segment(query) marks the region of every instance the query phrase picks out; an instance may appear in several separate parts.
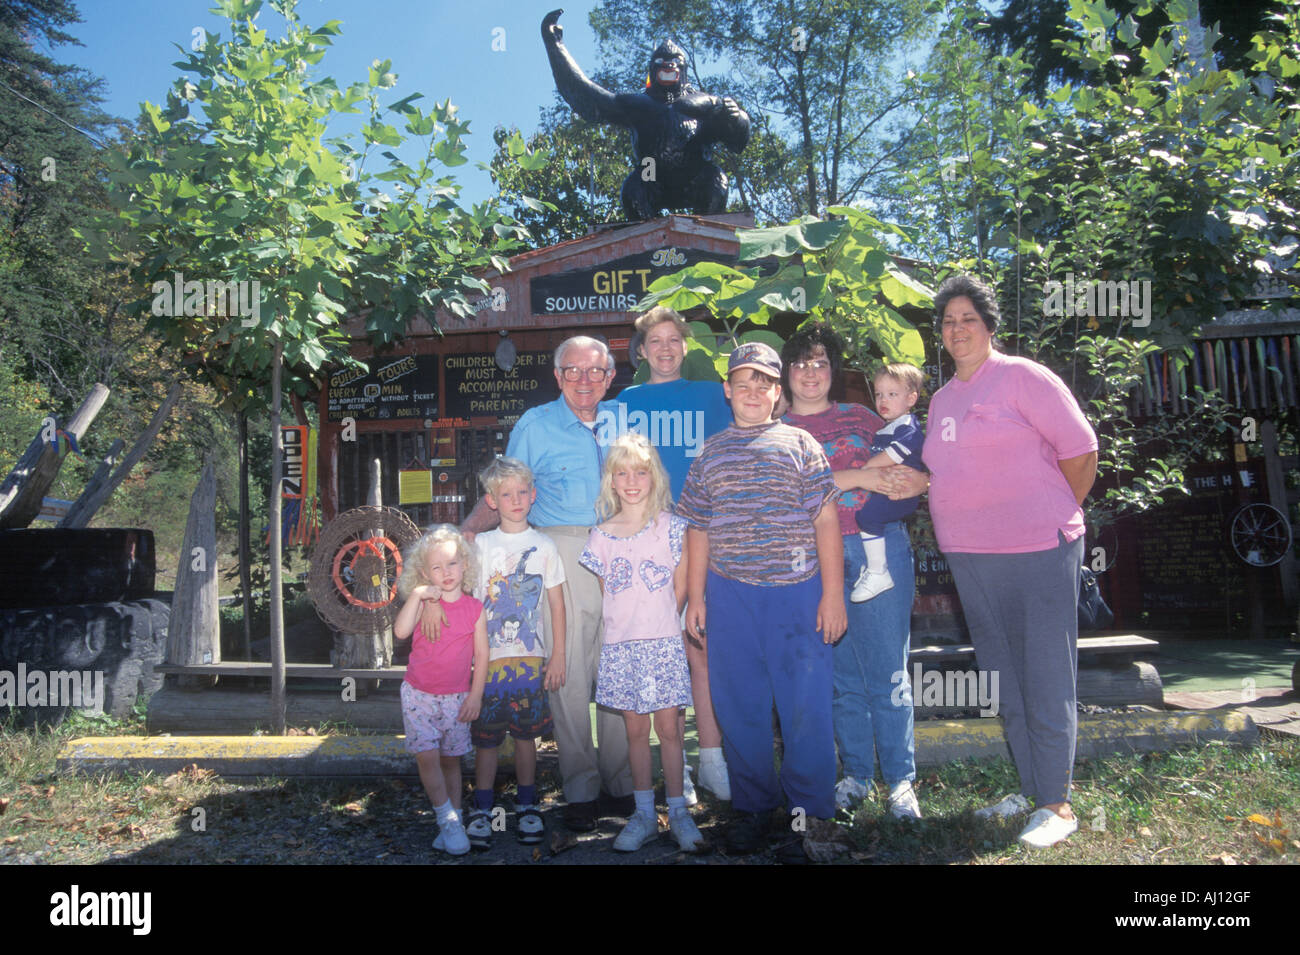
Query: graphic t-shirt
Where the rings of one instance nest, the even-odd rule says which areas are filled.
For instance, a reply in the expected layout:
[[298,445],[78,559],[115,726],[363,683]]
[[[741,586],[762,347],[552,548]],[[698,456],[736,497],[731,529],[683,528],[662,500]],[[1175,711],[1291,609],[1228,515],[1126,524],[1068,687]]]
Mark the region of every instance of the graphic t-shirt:
[[412,639],[412,647],[404,681],[426,693],[442,695],[467,692],[471,684],[473,656],[473,637],[477,622],[483,611],[483,604],[472,596],[465,594],[453,602],[441,601],[447,622],[441,629],[438,641],[434,644],[426,638],[421,624],[417,623]]
[[681,635],[681,626],[673,583],[674,572],[682,558],[682,543],[686,522],[679,517],[665,512],[631,537],[615,537],[598,528],[593,529],[579,562],[603,580],[604,643],[609,644],[638,639],[656,639]]
[[703,450],[691,468],[676,510],[691,526],[708,532],[710,568],[722,576],[761,587],[802,583],[818,573],[814,520],[823,506],[840,494],[821,445],[807,432],[780,422],[745,428],[731,426],[706,441]]
[[543,534],[530,527],[522,532],[510,534],[498,529],[476,535],[474,542],[480,566],[479,582],[474,595],[485,603],[490,660],[507,658],[547,656],[551,644],[544,631],[543,616],[547,589],[565,583],[565,573],[560,556],[553,542]]

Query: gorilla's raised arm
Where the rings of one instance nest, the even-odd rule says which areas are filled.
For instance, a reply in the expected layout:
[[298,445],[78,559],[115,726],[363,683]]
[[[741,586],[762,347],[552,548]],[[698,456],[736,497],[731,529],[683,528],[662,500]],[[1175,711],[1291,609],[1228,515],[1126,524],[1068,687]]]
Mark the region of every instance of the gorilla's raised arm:
[[624,125],[631,125],[637,112],[632,96],[617,96],[590,80],[575,61],[562,42],[563,30],[558,21],[563,9],[557,9],[547,14],[542,21],[541,30],[557,89],[565,100],[579,116],[590,122]]

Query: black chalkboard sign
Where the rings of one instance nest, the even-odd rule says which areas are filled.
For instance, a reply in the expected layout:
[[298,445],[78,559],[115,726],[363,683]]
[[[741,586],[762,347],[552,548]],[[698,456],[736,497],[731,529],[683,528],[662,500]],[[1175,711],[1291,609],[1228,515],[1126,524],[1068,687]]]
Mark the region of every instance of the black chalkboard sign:
[[438,417],[436,357],[427,355],[390,356],[370,358],[366,372],[360,369],[342,369],[331,375],[327,391],[328,420],[337,422],[349,417],[359,421],[416,419],[421,421]]
[[629,311],[644,296],[650,284],[659,277],[673,273],[688,265],[703,261],[714,261],[733,264],[736,256],[695,249],[667,247],[624,257],[597,266],[533,278],[530,282],[530,303],[534,315]]
[[552,369],[552,353],[548,351],[528,351],[518,353],[514,367],[509,371],[502,370],[491,353],[450,355],[443,357],[445,396],[444,409],[446,416],[460,418],[495,417],[503,424],[513,423],[525,410],[554,399],[560,394]]

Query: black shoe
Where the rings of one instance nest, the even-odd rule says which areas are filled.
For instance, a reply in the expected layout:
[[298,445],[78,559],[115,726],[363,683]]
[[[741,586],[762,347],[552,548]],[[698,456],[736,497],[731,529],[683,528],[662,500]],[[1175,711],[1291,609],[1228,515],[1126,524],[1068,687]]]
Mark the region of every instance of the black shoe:
[[571,802],[566,805],[563,812],[563,819],[566,827],[573,832],[590,832],[596,830],[598,818],[596,800],[583,802]]
[[769,813],[740,812],[737,817],[729,826],[726,835],[726,846],[729,854],[742,855],[751,854],[765,848],[769,826]]
[[602,791],[599,800],[599,806],[602,814],[629,817],[636,811],[635,797],[631,794],[619,797],[610,795]]
[[777,861],[784,865],[807,865],[811,861],[805,851],[803,833],[790,832],[776,851]]

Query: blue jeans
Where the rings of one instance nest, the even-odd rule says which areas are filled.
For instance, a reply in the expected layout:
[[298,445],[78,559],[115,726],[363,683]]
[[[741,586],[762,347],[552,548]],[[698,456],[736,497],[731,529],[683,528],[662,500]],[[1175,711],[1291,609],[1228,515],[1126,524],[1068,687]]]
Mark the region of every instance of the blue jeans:
[[869,782],[874,777],[877,752],[884,781],[890,785],[915,778],[912,695],[908,673],[911,613],[915,591],[914,565],[909,537],[903,524],[895,521],[884,526],[887,562],[895,587],[863,603],[851,603],[847,597],[865,563],[865,551],[859,534],[843,536],[848,631],[833,651],[833,720],[835,736],[845,775]]

